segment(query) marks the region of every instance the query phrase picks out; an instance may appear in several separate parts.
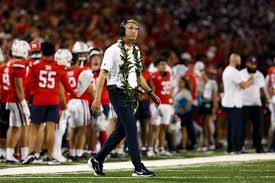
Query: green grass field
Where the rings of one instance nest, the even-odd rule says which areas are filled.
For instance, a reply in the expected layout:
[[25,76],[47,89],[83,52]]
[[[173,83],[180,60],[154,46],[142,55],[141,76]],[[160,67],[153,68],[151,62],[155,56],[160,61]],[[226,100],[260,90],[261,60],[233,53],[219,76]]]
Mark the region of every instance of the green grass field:
[[[216,156],[221,155],[225,155],[224,150],[217,150],[215,151],[209,151],[205,152],[199,151],[188,151],[186,152],[173,154],[172,156],[164,156],[146,157],[142,157],[142,160],[153,160],[172,159],[180,159],[184,158],[184,159],[188,158],[203,157]],[[32,164],[28,165],[16,164],[8,164],[1,162],[0,163],[0,169],[18,167],[35,166],[39,165],[40,166],[46,166],[48,165],[40,164]],[[109,158],[104,162],[119,162],[130,161],[130,157],[126,157],[122,158]],[[73,165],[83,163],[87,163],[87,160],[82,160],[84,161],[70,162],[64,163],[61,165]]]
[[88,182],[105,183],[105,182],[112,183],[118,183],[125,182],[138,183],[143,182],[154,183],[185,182],[196,183],[194,182],[212,183],[241,182],[254,183],[258,182],[260,183],[275,182],[275,161],[255,161],[253,162],[242,162],[212,164],[202,165],[198,165],[179,167],[169,167],[169,165],[165,168],[158,169],[154,169],[157,177],[147,178],[141,178],[131,177],[132,170],[115,171],[106,171],[107,176],[103,177],[96,177],[90,172],[78,172],[62,174],[38,174],[34,175],[12,176],[6,176],[0,177],[0,182],[7,183],[11,183],[15,182],[22,183],[50,183],[54,182],[59,183],[84,183]]

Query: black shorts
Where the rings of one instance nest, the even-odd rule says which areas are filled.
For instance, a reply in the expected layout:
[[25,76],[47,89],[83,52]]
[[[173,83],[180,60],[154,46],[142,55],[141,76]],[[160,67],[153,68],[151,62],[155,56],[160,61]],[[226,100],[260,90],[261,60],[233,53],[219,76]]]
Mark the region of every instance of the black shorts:
[[32,105],[31,108],[31,123],[36,123],[53,122],[58,123],[60,115],[59,113],[60,113],[59,109],[59,105],[55,105],[41,106]]
[[0,138],[6,138],[8,127],[9,129],[9,119],[10,111],[8,110],[6,110],[6,103],[0,103]]
[[180,117],[181,121],[181,127],[186,127],[187,125],[187,123],[192,123],[193,116],[193,112],[191,111],[189,112],[188,112],[182,115],[177,115]]
[[210,114],[208,115],[212,114],[213,106],[213,102],[209,100],[203,100],[200,111],[201,113],[202,114],[206,114],[204,115]]
[[150,106],[150,100],[141,100],[143,101],[139,101],[139,105],[137,110],[135,114],[136,119],[146,119],[151,117]]

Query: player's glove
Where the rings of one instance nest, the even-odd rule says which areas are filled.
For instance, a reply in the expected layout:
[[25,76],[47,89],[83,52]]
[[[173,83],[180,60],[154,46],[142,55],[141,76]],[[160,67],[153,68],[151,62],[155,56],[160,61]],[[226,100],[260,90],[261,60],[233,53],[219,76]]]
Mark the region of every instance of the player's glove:
[[30,110],[27,103],[25,99],[20,102],[23,110],[23,112],[26,116],[28,119],[30,116]]

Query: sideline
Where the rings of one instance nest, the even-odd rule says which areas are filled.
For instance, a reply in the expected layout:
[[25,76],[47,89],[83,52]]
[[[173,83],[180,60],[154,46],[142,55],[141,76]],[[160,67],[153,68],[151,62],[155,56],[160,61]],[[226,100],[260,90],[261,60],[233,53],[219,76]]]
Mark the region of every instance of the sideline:
[[[229,164],[235,162],[253,161],[262,160],[275,160],[275,153],[266,153],[264,154],[252,154],[230,155],[217,156],[207,157],[201,157],[182,159],[174,159],[158,160],[142,161],[146,166],[152,168],[164,168],[176,166],[193,165],[200,164],[198,165],[213,163],[222,163]],[[40,166],[18,167],[12,168],[0,169],[0,176],[14,175],[35,174],[46,174],[57,173],[80,172],[86,172],[91,171],[87,164],[80,164],[78,165],[68,165]],[[133,169],[133,164],[129,161],[125,162],[116,162],[104,163],[104,170],[114,170],[129,169]]]

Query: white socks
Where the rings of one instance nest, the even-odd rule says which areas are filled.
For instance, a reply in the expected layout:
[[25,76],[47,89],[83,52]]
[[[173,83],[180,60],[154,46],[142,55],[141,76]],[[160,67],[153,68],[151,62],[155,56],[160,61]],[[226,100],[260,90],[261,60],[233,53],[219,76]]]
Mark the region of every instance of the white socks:
[[6,159],[9,160],[10,160],[14,159],[14,149],[10,148],[7,148],[6,151]]
[[83,153],[83,150],[81,149],[77,149],[76,152],[76,156],[78,157],[82,157]]
[[6,150],[1,148],[0,149],[0,158],[1,156],[5,158],[6,158]]
[[160,152],[161,151],[164,151],[166,149],[163,147],[159,147]]
[[29,148],[27,147],[23,147],[19,150],[21,150],[21,159],[23,160],[27,158],[29,152]]
[[54,156],[60,156],[61,154],[61,147],[63,134],[61,135],[59,130],[57,128],[55,131],[55,140],[54,144],[53,151]]
[[[56,127],[55,134],[55,141],[53,149],[53,155],[57,157],[57,156],[61,156],[62,154],[61,149],[63,136],[65,132],[67,124],[67,121],[66,120],[60,120],[59,124],[59,128],[57,129]],[[64,111],[62,111],[62,116],[64,115]],[[62,119],[62,117],[60,118]]]
[[69,152],[71,157],[76,157],[76,150],[74,149],[70,149]]
[[153,147],[148,147],[148,151],[153,151]]

